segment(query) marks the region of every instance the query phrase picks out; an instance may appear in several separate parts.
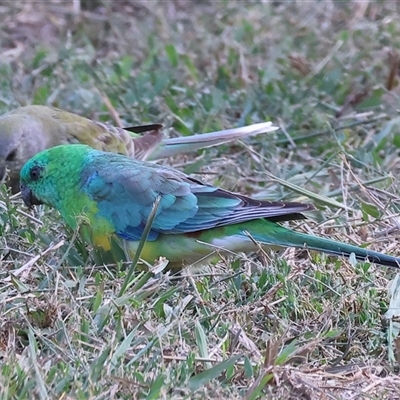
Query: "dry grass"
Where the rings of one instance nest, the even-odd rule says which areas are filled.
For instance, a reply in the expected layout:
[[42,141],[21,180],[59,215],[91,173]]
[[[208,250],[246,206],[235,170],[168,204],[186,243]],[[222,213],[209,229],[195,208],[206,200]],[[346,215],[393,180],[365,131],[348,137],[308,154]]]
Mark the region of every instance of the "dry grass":
[[[309,196],[320,208],[297,228],[400,256],[398,236],[399,218],[399,87],[398,83],[400,14],[397,2],[201,2],[176,0],[165,2],[97,2],[97,8],[85,1],[13,2],[0,4],[0,111],[31,103],[54,105],[102,121],[121,118],[123,124],[161,122],[175,135],[209,131],[272,119],[282,127],[278,133],[195,155],[179,157],[168,162],[209,182],[261,198],[305,200]],[[198,273],[177,277],[157,270],[136,275],[134,283],[123,296],[119,295],[126,273],[120,266],[95,266],[85,252],[83,245],[66,233],[57,213],[42,207],[27,217],[25,207],[3,190],[0,206],[1,257],[0,318],[0,398],[105,398],[291,398],[317,399],[399,398],[398,301],[389,297],[388,286],[397,272],[367,263],[357,263],[289,249],[278,255],[241,255],[235,260],[224,260]],[[392,318],[384,318],[391,304]]]

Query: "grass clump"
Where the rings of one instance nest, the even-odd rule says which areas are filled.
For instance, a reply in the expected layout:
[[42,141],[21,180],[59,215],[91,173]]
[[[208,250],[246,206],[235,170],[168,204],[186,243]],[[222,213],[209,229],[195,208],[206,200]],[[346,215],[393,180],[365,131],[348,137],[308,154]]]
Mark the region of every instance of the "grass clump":
[[[162,122],[172,135],[187,135],[269,120],[281,125],[281,131],[166,162],[211,183],[260,198],[294,200],[312,199],[320,209],[297,229],[399,255],[398,233],[399,119],[398,74],[400,17],[397,2],[196,2],[188,1],[160,2],[15,2],[1,5],[0,30],[0,113],[25,104],[48,104],[99,120],[117,123],[117,115],[125,125]],[[84,244],[66,232],[57,213],[44,207],[30,212],[2,188],[0,206],[0,304],[1,398],[145,398],[149,399],[170,398],[395,398],[399,396],[398,359],[397,291],[387,292],[396,272],[378,266],[288,249],[279,254],[240,255],[235,260],[225,259],[198,272],[177,277],[166,271],[162,262],[148,273],[137,273],[125,288],[126,267],[93,264]]]

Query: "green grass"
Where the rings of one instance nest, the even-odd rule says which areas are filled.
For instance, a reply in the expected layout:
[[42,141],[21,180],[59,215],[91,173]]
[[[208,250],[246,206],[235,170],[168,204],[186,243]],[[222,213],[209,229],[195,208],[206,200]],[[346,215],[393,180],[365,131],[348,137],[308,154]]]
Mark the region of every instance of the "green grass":
[[[319,209],[296,228],[400,256],[398,235],[400,151],[398,66],[393,60],[400,51],[400,11],[397,2],[202,2],[173,0],[166,2],[98,2],[99,7],[91,9],[84,0],[79,15],[72,13],[72,2],[16,2],[0,5],[0,113],[28,103],[53,105],[98,120],[112,122],[115,111],[126,125],[161,121],[172,135],[187,135],[269,120],[281,125],[281,131],[166,162],[223,188],[266,199],[305,200],[310,197]],[[57,212],[41,207],[32,212],[2,189],[0,207],[0,310],[0,398],[110,399],[297,398],[397,398],[399,394],[398,312],[395,308],[392,319],[384,318],[389,306],[398,307],[396,296],[391,300],[388,287],[396,272],[379,266],[290,249],[278,254],[248,254],[233,260],[223,260],[200,271],[185,271],[179,278],[166,271],[163,262],[147,272],[136,272],[127,289],[124,285],[128,270],[120,265],[95,265],[80,239],[67,232]]]

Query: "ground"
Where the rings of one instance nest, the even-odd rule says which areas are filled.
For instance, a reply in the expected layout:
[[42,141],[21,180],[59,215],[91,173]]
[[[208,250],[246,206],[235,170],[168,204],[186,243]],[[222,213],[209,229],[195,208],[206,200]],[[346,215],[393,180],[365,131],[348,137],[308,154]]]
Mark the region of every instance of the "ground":
[[[272,2],[208,1],[71,1],[17,1],[0,4],[0,113],[28,103],[51,105],[113,124],[163,123],[171,136],[205,132],[269,120],[281,126],[279,131],[215,149],[165,161],[212,184],[259,198],[311,201],[318,207],[307,219],[290,227],[399,256],[399,112],[400,8],[397,2],[276,1]],[[95,265],[76,236],[67,231],[57,213],[44,207],[31,211],[2,188],[0,207],[1,256],[0,383],[1,398],[76,399],[142,398],[151,399],[244,398],[315,399],[400,398],[398,321],[399,315],[396,270],[289,248],[281,253],[240,255],[176,277],[165,270],[162,262],[149,272],[136,272],[129,287],[121,291],[128,272],[121,266]]]

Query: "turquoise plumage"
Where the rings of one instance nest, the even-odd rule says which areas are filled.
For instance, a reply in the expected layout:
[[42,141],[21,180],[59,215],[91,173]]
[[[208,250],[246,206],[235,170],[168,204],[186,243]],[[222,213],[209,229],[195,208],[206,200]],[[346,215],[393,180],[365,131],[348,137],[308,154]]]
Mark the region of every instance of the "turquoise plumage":
[[[220,253],[258,250],[257,240],[263,247],[304,247],[336,255],[349,255],[353,252],[358,260],[368,260],[388,266],[399,267],[400,259],[359,247],[293,231],[283,227],[277,222],[304,218],[301,213],[313,209],[310,204],[260,201],[205,184],[172,168],[134,160],[124,156],[95,150],[84,145],[68,145],[57,147],[41,152],[26,163],[21,172],[21,189],[24,200],[28,206],[45,203],[59,210],[68,225],[75,229],[82,219],[88,233],[88,238],[97,250],[113,252],[113,243],[118,242],[130,255],[134,255],[155,202],[159,199],[158,208],[145,246],[141,255],[144,260],[151,263],[161,256],[168,258],[173,268],[203,260],[214,254],[217,248]],[[121,253],[113,260],[118,262]]]

